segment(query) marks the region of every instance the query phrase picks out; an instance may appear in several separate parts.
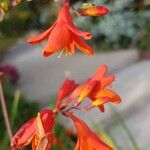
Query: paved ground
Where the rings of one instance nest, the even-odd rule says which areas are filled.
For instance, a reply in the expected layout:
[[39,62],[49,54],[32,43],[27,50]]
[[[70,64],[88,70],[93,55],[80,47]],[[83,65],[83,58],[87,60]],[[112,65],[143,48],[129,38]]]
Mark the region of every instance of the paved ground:
[[46,100],[56,93],[60,85],[66,77],[67,76],[69,76],[77,81],[81,81],[86,79],[87,78],[93,73],[94,73],[100,64],[107,64],[109,67],[111,72],[114,72],[118,70],[134,63],[138,60],[138,55],[136,51],[135,50],[127,51],[121,51],[110,53],[100,53],[92,57],[89,57],[85,55],[80,53],[76,53],[75,55],[70,57],[63,56],[59,59],[57,56],[60,54],[57,54],[51,57],[47,58],[42,57],[41,47],[34,47],[28,46],[25,44],[21,45],[19,45],[10,49],[8,53],[5,58],[5,63],[10,63],[16,66],[21,74],[21,79],[19,82],[19,86],[22,92],[28,99],[33,100],[41,100],[46,102]]

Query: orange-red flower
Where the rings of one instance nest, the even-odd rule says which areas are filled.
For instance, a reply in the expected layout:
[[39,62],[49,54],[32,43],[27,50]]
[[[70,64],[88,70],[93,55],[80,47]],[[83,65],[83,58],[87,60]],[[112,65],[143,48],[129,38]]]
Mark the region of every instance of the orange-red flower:
[[64,81],[59,90],[57,96],[57,101],[55,107],[56,110],[58,111],[60,109],[61,103],[63,99],[71,94],[73,90],[77,87],[77,85],[74,80],[70,80],[68,79]]
[[90,3],[84,3],[80,9],[78,10],[77,15],[80,16],[96,16],[94,17],[98,16],[101,16],[107,14],[109,11],[106,7],[102,6],[96,6]]
[[94,106],[98,106],[101,111],[104,112],[104,108],[103,104],[107,102],[118,103],[120,103],[121,100],[118,94],[106,87],[108,86],[113,82],[115,78],[114,75],[105,76],[105,75],[107,71],[107,66],[103,65],[101,66],[100,66],[98,70],[93,77],[92,77],[84,83],[78,86],[72,93],[70,97],[66,100],[66,104],[67,104],[73,100],[73,99],[78,98],[78,103],[82,102],[86,97],[90,98],[93,101],[92,104],[87,107],[88,109],[94,107]]
[[20,148],[21,148],[31,143],[32,141],[32,150],[50,150],[51,148],[52,143],[55,141],[55,137],[52,133],[52,131],[54,124],[54,115],[52,110],[48,109],[44,109],[44,110],[38,113],[37,117],[33,118],[24,124],[15,135],[12,140],[11,145],[11,147]]
[[93,132],[92,132],[86,124],[81,120],[72,114],[70,113],[66,113],[66,115],[70,118],[71,118],[75,125],[77,131],[78,137],[76,145],[74,149],[75,150],[112,150],[112,148],[106,144],[105,145],[104,141]]
[[65,49],[66,53],[66,55],[70,55],[74,53],[76,47],[77,48],[88,55],[93,55],[94,51],[93,51],[92,47],[85,43],[85,42],[83,39],[83,38],[87,40],[90,39],[91,39],[92,35],[90,32],[84,32],[78,29],[73,23],[70,12],[69,13],[70,5],[68,2],[64,2],[64,4],[60,11],[59,12],[57,20],[49,29],[39,35],[28,40],[28,43],[33,44],[37,44],[44,40],[47,40],[48,38],[48,42],[45,48],[44,49],[43,55],[46,57],[51,55],[55,52],[57,52],[60,50]]

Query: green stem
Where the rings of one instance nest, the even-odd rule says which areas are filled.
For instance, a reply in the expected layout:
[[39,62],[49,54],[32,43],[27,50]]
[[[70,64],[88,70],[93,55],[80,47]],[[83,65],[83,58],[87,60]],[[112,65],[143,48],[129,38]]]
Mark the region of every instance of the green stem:
[[21,91],[17,90],[16,89],[13,102],[11,112],[11,117],[10,117],[12,125],[13,126],[17,113],[18,107],[20,96],[20,92]]

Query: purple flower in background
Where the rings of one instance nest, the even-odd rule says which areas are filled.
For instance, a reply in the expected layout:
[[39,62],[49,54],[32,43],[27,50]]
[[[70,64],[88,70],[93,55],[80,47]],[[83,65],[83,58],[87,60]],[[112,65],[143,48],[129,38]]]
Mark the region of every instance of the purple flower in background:
[[19,74],[18,70],[13,66],[9,64],[0,64],[0,72],[1,72],[5,73],[3,74],[9,77],[11,81],[16,82],[19,78],[20,77]]

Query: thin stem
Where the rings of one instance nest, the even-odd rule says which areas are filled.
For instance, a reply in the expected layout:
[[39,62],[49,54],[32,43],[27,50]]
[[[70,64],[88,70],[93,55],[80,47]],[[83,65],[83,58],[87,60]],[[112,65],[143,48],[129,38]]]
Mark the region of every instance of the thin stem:
[[3,75],[0,71],[0,99],[2,110],[2,111],[4,118],[5,123],[7,131],[10,141],[12,140],[13,136],[11,127],[10,122],[8,115],[8,113],[5,100],[3,91],[2,82],[2,75]]
[[127,135],[129,139],[132,144],[132,146],[133,146],[135,150],[140,150],[140,149],[137,143],[131,133],[129,128],[127,126],[122,118],[119,114],[115,109],[115,108],[110,105],[110,108],[113,113],[113,114],[120,124],[120,126],[121,124],[123,128]]
[[68,111],[74,110],[72,109],[83,111],[81,109],[73,106],[71,107],[66,110],[64,111],[66,112],[70,112]]
[[18,106],[20,98],[20,92],[21,91],[17,90],[16,89],[13,102],[11,112],[10,119],[12,127],[13,129],[14,122],[16,118],[18,109]]

